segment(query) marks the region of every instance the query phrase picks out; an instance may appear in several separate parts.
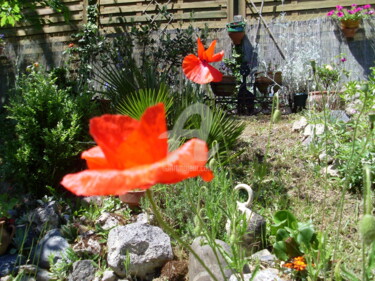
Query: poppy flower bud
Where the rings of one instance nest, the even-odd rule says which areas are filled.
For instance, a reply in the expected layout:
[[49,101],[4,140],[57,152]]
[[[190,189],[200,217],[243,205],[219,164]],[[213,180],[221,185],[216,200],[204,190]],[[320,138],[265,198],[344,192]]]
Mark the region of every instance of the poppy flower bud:
[[280,121],[281,117],[281,111],[278,109],[276,109],[273,114],[272,117],[272,122],[274,123],[278,123],[276,122]]
[[364,239],[365,244],[370,245],[374,240],[375,242],[375,217],[371,215],[367,214],[363,216],[359,223],[359,231],[361,234],[363,241]]

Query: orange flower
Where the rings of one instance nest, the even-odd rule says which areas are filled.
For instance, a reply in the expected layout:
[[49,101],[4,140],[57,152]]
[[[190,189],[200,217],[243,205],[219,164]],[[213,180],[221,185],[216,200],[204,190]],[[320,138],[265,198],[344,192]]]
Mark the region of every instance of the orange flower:
[[298,257],[293,258],[292,262],[288,263],[286,263],[282,266],[285,267],[290,268],[299,271],[303,271],[305,270],[307,265],[304,257],[302,256]]
[[187,78],[198,84],[204,84],[212,82],[218,82],[222,80],[223,74],[218,70],[208,63],[221,61],[224,55],[224,51],[219,52],[221,53],[214,54],[216,40],[213,41],[206,51],[199,37],[197,41],[198,47],[198,57],[193,54],[187,55],[184,59],[182,65],[183,71]]
[[90,133],[98,145],[82,153],[82,158],[86,160],[88,166],[88,170],[73,174],[69,174],[64,177],[61,184],[76,195],[90,196],[95,195],[120,195],[135,189],[147,189],[158,183],[171,184],[193,177],[200,176],[206,181],[212,180],[213,174],[209,169],[205,168],[208,156],[208,148],[204,141],[197,139],[190,140],[172,153],[168,153],[167,132],[164,105],[160,103],[147,109],[139,121],[123,115],[105,115],[91,119],[90,124]]
[[67,46],[70,48],[74,47],[74,43],[71,43]]

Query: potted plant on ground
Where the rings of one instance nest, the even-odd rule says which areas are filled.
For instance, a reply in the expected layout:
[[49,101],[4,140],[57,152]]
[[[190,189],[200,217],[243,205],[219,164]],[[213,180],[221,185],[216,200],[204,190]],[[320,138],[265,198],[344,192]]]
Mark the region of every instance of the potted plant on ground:
[[326,105],[331,109],[340,109],[343,105],[343,100],[339,97],[338,93],[340,92],[340,82],[343,76],[348,77],[349,73],[344,68],[344,63],[347,59],[342,54],[336,57],[335,56],[335,61],[330,64],[323,64],[317,67],[315,61],[312,62],[312,66],[314,75],[315,85],[316,91],[309,92],[308,103],[310,107],[314,107],[318,110],[322,110]]
[[255,73],[255,85],[258,89],[263,95],[267,95],[269,91],[270,87],[274,86],[273,87],[273,91],[275,92],[279,89],[281,84],[282,84],[282,72],[279,70],[277,65],[273,66],[271,62],[267,65],[264,61],[259,67],[259,71]]
[[222,80],[219,82],[211,82],[210,85],[213,92],[216,96],[231,96],[238,92],[238,86],[240,85],[242,76],[241,77],[240,69],[242,61],[242,54],[240,46],[234,46],[232,50],[232,54],[230,58],[224,58],[222,63],[220,65],[219,70],[224,74]]
[[374,14],[374,10],[372,9],[370,3],[362,6],[358,6],[357,4],[352,4],[351,7],[345,8],[343,6],[337,5],[335,10],[331,10],[327,15],[339,21],[341,26],[341,30],[346,38],[353,38],[355,34],[359,27],[361,19],[370,18],[370,15]]

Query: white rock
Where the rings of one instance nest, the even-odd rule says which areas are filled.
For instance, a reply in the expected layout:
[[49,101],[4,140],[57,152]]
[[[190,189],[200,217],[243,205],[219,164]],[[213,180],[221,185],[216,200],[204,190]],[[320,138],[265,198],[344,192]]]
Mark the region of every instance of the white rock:
[[115,281],[117,280],[117,276],[115,274],[112,270],[107,270],[103,272],[103,275],[101,281]]
[[[112,229],[109,233],[107,243],[108,252],[107,259],[108,264],[115,273],[121,277],[124,277],[128,274],[142,279],[149,279],[153,277],[156,269],[161,267],[168,261],[173,259],[173,254],[169,236],[162,231],[159,227],[138,223],[134,223],[123,226],[119,226]],[[127,271],[125,271],[124,260],[125,262],[128,254],[130,258],[130,263]]]
[[306,136],[320,135],[324,133],[324,124],[318,124],[314,125],[310,124],[305,127],[305,129],[303,135]]
[[140,213],[142,214],[137,215],[136,221],[137,223],[152,224],[154,223],[154,215],[152,214],[144,213]]
[[292,131],[296,131],[296,132],[300,131],[306,127],[308,123],[307,124],[307,119],[304,117],[301,118],[301,119],[294,122],[292,126]]
[[[279,271],[276,269],[270,268],[269,268],[262,270],[258,271],[253,281],[286,281],[277,275],[279,275]],[[232,275],[229,280],[230,281],[239,281],[243,280],[241,278],[239,279],[234,275]],[[244,280],[249,280],[252,276],[251,272],[250,274],[244,274]]]
[[107,212],[104,212],[98,219],[96,222],[101,225],[104,230],[108,230],[117,226],[121,224],[120,220],[114,216]]

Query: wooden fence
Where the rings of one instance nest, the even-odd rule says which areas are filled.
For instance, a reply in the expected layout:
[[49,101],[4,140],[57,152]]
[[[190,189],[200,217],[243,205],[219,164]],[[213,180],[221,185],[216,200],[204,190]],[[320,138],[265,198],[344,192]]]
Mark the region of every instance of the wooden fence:
[[[345,6],[350,6],[354,0],[343,0],[339,1],[327,0],[204,0],[97,0],[99,27],[113,33],[116,26],[121,25],[124,21],[128,23],[135,22],[143,23],[150,20],[156,20],[168,24],[168,28],[174,28],[185,27],[192,22],[195,27],[203,27],[207,24],[208,28],[224,28],[226,23],[232,21],[233,15],[242,14],[250,24],[256,22],[259,17],[258,12],[269,22],[281,15],[289,20],[306,20],[321,17],[338,4]],[[62,15],[56,13],[50,8],[39,7],[34,14],[44,22],[40,27],[28,22],[13,28],[0,28],[0,33],[4,33],[10,41],[26,40],[44,38],[53,38],[52,42],[61,42],[68,41],[71,34],[77,31],[81,25],[86,22],[88,0],[63,0],[71,12],[71,18],[67,24]],[[356,0],[357,5],[370,4],[375,5],[375,0]]]

